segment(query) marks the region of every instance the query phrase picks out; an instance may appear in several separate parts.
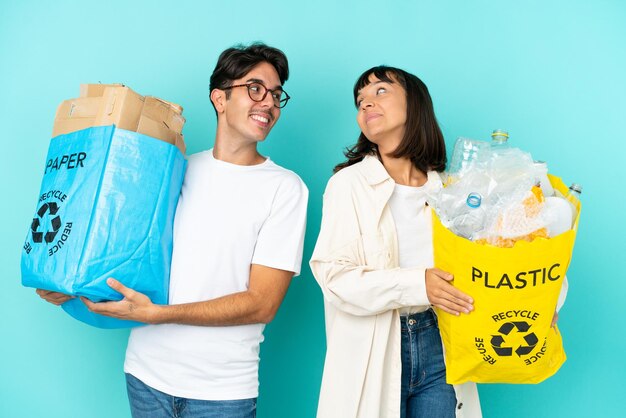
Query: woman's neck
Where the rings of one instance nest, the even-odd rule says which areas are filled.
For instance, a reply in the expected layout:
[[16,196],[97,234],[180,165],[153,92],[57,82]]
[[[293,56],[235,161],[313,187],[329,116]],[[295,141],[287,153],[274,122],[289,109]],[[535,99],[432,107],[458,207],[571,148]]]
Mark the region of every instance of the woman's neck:
[[381,153],[382,163],[389,174],[396,184],[417,187],[424,185],[427,180],[427,174],[416,168],[408,158],[398,158],[390,157],[389,155]]

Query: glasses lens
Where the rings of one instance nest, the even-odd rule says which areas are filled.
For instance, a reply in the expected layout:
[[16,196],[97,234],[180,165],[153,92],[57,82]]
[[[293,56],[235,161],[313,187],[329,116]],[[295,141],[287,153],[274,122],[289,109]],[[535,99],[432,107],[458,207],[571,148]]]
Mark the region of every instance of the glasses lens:
[[281,108],[285,107],[290,98],[285,92],[282,92],[280,102],[275,104],[276,106]]
[[267,93],[271,93],[271,96],[274,103],[274,106],[280,108],[284,107],[289,99],[289,95],[280,89],[277,89],[270,92],[263,84],[257,83],[251,83],[247,85],[249,96],[253,101],[260,102],[264,100]]
[[266,89],[265,88],[262,84],[256,83],[252,83],[248,85],[248,91],[250,98],[254,101],[262,101],[264,97]]
[[282,102],[286,97],[286,93],[285,93],[281,90],[275,90],[272,92],[272,96],[274,103],[275,107],[282,107]]

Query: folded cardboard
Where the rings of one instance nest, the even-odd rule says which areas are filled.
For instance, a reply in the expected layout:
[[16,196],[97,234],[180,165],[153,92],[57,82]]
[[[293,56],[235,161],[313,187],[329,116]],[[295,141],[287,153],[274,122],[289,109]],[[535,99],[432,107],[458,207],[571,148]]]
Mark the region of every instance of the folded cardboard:
[[141,117],[147,117],[155,121],[160,121],[169,129],[177,133],[181,133],[186,119],[181,115],[182,109],[180,106],[170,103],[158,98],[146,95]]
[[185,146],[182,134],[178,133],[167,128],[167,126],[163,123],[141,114],[136,132],[155,138],[163,139],[163,140],[176,146],[184,153]]
[[185,122],[181,106],[152,96],[143,97],[128,87],[120,84],[83,84],[80,88],[80,97],[63,101],[58,108],[53,127],[53,136],[64,134],[96,126],[115,125],[119,128],[144,134],[177,146],[184,154],[185,146],[182,131]]
[[124,85],[120,83],[113,84],[80,84],[80,97],[99,97],[103,96],[105,88],[110,87],[124,87]]
[[144,102],[144,98],[127,87],[106,87],[103,93],[103,104],[98,110],[95,122],[97,126],[105,126],[114,124],[119,128],[132,131],[136,131],[138,120],[141,114]]

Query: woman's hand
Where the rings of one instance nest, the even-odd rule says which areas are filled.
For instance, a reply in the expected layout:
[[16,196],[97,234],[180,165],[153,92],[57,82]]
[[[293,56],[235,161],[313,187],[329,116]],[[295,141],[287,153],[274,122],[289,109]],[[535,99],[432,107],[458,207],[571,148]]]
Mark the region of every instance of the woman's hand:
[[75,298],[72,296],[58,292],[41,289],[36,289],[36,293],[43,299],[48,302],[58,306],[68,301],[69,300]]
[[450,284],[449,282],[453,280],[453,275],[437,268],[426,269],[425,279],[427,295],[428,299],[432,305],[444,311],[454,315],[459,315],[461,312],[468,313],[473,310],[473,299],[469,296],[460,291]]

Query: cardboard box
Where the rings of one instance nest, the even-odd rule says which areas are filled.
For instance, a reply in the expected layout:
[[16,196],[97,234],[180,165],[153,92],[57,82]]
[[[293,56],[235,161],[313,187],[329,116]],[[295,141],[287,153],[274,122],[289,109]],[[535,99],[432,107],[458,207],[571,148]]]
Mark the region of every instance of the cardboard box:
[[[100,85],[85,85],[89,86],[99,86],[94,88],[81,88],[81,94],[88,94],[86,96],[64,101],[58,108],[53,128],[53,136],[67,133],[95,126],[104,126],[114,124],[119,128],[128,130],[136,131],[139,119],[143,106],[144,98],[127,87],[119,85],[100,87]],[[95,96],[101,92],[103,94]]]
[[80,97],[99,97],[103,96],[105,88],[110,87],[124,87],[124,85],[120,83],[114,84],[80,84]]
[[53,136],[64,134],[96,126],[115,125],[119,128],[144,134],[177,146],[184,153],[185,147],[182,131],[185,122],[181,106],[152,96],[143,97],[128,87],[121,84],[83,84],[80,88],[80,97],[62,102],[57,111],[53,128]]
[[53,136],[87,128],[95,125],[96,116],[100,107],[102,106],[102,98],[94,97],[96,98],[82,98],[67,100],[61,103],[57,110],[53,131]]
[[182,107],[162,100],[158,98],[146,95],[141,116],[149,118],[156,121],[162,121],[165,126],[175,132],[181,133],[186,119],[181,115]]
[[174,112],[180,115],[181,115],[183,111],[183,107],[180,105],[176,104],[172,102],[166,101],[160,98],[153,96],[146,96],[145,99],[155,100],[166,106],[170,107]]
[[141,115],[136,132],[139,133],[163,140],[178,147],[184,155],[186,150],[186,146],[184,142],[183,135],[168,128],[163,121],[157,121],[143,114]]
[[136,131],[144,103],[144,98],[127,87],[105,87],[102,97],[103,101],[96,116],[95,126],[105,126],[114,124],[119,128],[132,131]]

